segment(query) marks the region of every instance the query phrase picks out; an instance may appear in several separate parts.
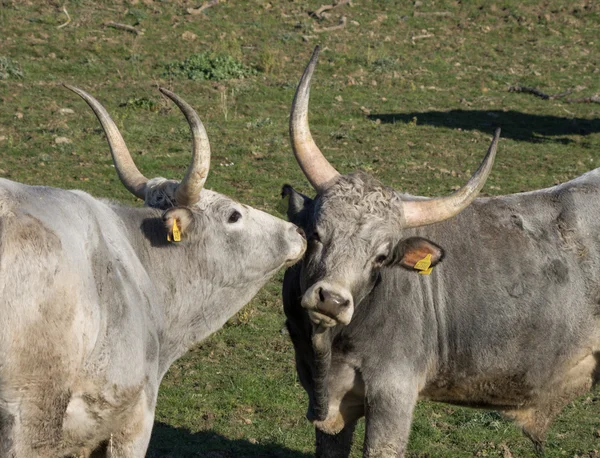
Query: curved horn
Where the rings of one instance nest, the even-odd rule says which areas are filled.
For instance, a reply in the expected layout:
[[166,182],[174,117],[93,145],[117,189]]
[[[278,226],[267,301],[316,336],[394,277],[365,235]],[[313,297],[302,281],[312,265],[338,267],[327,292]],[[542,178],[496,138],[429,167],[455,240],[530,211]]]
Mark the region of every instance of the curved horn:
[[126,145],[117,127],[103,106],[93,97],[84,91],[76,87],[63,83],[65,87],[79,95],[91,107],[101,124],[107,138],[113,160],[118,176],[125,187],[134,195],[143,200],[145,199],[145,190],[148,179],[141,174],[135,165],[133,161]]
[[177,187],[176,192],[176,200],[178,205],[189,206],[193,205],[199,201],[201,191],[207,178],[210,166],[210,145],[206,131],[198,115],[192,107],[174,93],[164,88],[159,88],[159,90],[176,104],[185,116],[190,128],[192,135],[192,160],[184,178]]
[[329,163],[313,140],[308,123],[308,108],[311,80],[318,58],[320,49],[318,45],[314,51],[309,63],[304,72],[297,89],[293,103],[290,119],[290,136],[294,154],[306,177],[318,193],[325,190],[333,179],[340,175],[333,166]]
[[405,222],[405,227],[416,227],[431,224],[445,220],[457,214],[468,206],[475,198],[484,185],[491,171],[496,153],[498,141],[500,134],[499,127],[495,132],[494,137],[486,155],[477,171],[464,186],[449,196],[418,201],[403,201],[403,207]]

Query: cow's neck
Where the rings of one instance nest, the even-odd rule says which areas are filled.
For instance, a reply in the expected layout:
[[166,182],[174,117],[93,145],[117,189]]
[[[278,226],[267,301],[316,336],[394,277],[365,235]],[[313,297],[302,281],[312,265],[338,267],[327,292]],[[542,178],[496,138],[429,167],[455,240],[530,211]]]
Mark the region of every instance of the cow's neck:
[[202,340],[223,326],[227,320],[241,309],[258,291],[268,279],[268,275],[263,281],[250,284],[244,284],[230,278],[230,273],[221,263],[219,259],[204,259],[201,250],[194,250],[191,244],[182,243],[176,245],[166,240],[166,233],[161,218],[162,211],[149,208],[130,208],[118,206],[114,210],[120,215],[128,230],[128,237],[140,260],[156,289],[158,306],[163,312],[163,325],[160,338],[160,370],[164,373],[172,362],[181,356],[194,344]]

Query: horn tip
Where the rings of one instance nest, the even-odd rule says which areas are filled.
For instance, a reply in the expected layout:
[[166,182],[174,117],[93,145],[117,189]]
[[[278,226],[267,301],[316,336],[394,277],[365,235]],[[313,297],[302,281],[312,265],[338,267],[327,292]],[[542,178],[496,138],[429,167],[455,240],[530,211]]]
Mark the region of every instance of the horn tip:
[[62,82],[62,86],[74,92],[77,92],[81,90],[77,87],[72,85],[65,82]]
[[93,99],[90,95],[83,90],[76,86],[63,82],[62,85],[79,96],[87,102],[90,98]]
[[495,139],[499,138],[501,133],[501,128],[499,127],[495,129],[494,136]]
[[315,47],[309,63],[309,65],[314,62],[316,62],[320,53],[321,49],[320,45],[316,45]]
[[163,87],[159,87],[159,91],[165,96],[171,100],[178,106],[181,108],[186,105],[187,105],[185,101],[181,100],[175,93]]

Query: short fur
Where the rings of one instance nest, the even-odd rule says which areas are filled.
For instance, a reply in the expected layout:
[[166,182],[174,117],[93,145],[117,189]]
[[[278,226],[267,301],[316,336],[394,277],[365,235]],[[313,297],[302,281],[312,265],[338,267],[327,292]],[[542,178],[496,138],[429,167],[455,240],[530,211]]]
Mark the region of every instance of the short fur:
[[[517,421],[539,450],[552,419],[571,400],[590,389],[600,377],[600,168],[567,183],[540,191],[490,198],[479,198],[454,218],[426,227],[404,231],[400,201],[406,198],[363,173],[341,176],[330,188],[312,200],[288,187],[283,192],[290,197],[288,217],[305,229],[310,243],[302,263],[287,270],[282,291],[287,324],[295,350],[298,375],[309,396],[308,416],[317,426],[317,457],[348,457],[355,423],[363,414],[366,418],[365,457],[404,457],[414,406],[418,398],[497,410]],[[398,267],[398,249],[409,236],[433,240],[445,250],[445,259],[428,276]],[[318,288],[329,288],[348,301],[339,306],[339,313],[319,309]]]
[[[197,206],[184,209],[186,220],[184,236],[180,243],[169,243],[161,213],[173,206],[175,186],[165,179],[151,180],[146,202],[158,208],[131,208],[94,198],[84,192],[31,186],[0,179],[0,382],[0,457],[14,458],[81,456],[144,457],[149,442],[159,383],[172,362],[193,345],[221,327],[225,321],[245,305],[281,266],[297,259],[304,251],[305,241],[293,225],[205,189]],[[242,218],[232,223],[228,220],[233,211],[239,211]]]

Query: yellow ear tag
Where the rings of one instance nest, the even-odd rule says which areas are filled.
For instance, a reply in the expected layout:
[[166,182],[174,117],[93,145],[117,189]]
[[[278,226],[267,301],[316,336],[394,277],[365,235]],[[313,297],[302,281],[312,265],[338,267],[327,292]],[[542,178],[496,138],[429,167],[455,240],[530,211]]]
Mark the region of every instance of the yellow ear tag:
[[172,229],[173,239],[174,242],[180,242],[181,240],[181,233],[177,225],[176,220],[174,220]]
[[431,254],[427,254],[424,258],[420,260],[414,265],[414,269],[419,270],[418,274],[429,275],[432,271],[433,267],[431,267]]
[[424,270],[418,272],[418,274],[427,275],[431,274],[433,267],[429,267],[428,269]]

